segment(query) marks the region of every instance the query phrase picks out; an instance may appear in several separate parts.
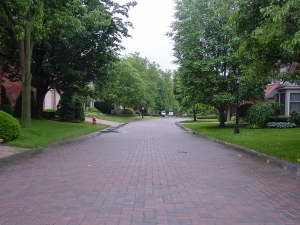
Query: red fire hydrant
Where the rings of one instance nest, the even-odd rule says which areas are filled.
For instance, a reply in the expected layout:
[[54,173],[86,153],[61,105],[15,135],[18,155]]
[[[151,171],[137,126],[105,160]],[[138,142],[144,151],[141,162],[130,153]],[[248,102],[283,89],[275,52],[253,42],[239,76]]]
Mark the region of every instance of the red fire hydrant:
[[96,117],[93,117],[92,120],[93,125],[96,125]]

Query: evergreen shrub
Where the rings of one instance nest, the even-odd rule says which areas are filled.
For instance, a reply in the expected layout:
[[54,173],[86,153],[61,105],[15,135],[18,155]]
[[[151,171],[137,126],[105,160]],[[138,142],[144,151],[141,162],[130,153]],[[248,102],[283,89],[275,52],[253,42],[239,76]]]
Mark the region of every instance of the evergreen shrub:
[[290,117],[288,121],[292,123],[295,123],[299,128],[300,124],[300,112],[295,110],[292,110],[290,113]]
[[1,102],[1,110],[11,115],[13,115],[13,111],[10,100],[8,97],[6,93],[6,89],[5,86],[2,85]]
[[248,128],[257,129],[261,128],[266,125],[268,118],[271,115],[275,116],[278,115],[280,107],[281,106],[277,103],[269,102],[259,102],[261,103],[256,103],[250,106],[247,111],[247,120],[249,123]]
[[0,138],[3,139],[4,142],[10,141],[16,139],[20,134],[20,125],[18,120],[13,117],[9,114],[1,110],[0,111]]
[[111,114],[111,111],[115,109],[114,108],[113,104],[109,103],[111,102],[103,101],[105,102],[96,102],[94,103],[94,107],[98,109],[100,111],[105,114]]
[[[22,91],[21,91],[17,99],[16,98],[16,103],[14,108],[13,117],[17,118],[21,118],[22,114]],[[31,91],[31,117],[34,118],[36,116],[37,106],[36,100],[34,96],[34,93],[35,92]]]
[[43,118],[45,119],[54,120],[56,115],[56,110],[52,109],[45,109],[47,110],[43,110]]

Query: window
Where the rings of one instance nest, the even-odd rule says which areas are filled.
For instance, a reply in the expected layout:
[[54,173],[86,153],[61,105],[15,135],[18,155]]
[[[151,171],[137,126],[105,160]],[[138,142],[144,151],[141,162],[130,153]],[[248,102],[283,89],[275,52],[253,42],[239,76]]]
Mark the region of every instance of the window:
[[280,95],[280,99],[281,111],[280,110],[281,114],[281,115],[285,115],[285,93],[281,93]]
[[300,93],[291,93],[290,96],[290,113],[292,110],[296,110],[300,112]]

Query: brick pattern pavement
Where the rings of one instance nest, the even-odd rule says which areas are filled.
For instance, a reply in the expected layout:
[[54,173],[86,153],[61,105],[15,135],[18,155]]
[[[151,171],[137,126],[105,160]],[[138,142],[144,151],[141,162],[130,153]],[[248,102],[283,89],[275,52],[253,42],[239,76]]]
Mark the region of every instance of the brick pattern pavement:
[[167,118],[159,120],[148,120],[130,123],[114,132],[106,133],[90,138],[75,140],[51,147],[44,151],[29,158],[19,160],[10,165],[0,166],[0,225],[20,224],[91,225],[154,225],[158,224],[181,225],[195,224],[234,225],[300,225],[300,183],[299,174],[267,162],[263,159],[239,152],[243,156],[235,157],[236,150],[189,134],[174,124],[175,119]]

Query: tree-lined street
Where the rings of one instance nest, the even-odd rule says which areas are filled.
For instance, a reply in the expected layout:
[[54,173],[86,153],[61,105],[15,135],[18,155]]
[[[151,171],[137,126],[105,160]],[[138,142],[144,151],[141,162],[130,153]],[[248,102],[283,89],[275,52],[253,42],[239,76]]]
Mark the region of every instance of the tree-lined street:
[[21,159],[10,164],[0,167],[0,224],[116,224],[231,224],[253,224],[257,225],[292,224],[300,224],[300,192],[299,171],[266,162],[264,158],[248,154],[196,136],[175,125],[176,118],[138,121],[127,124],[113,132],[105,133],[88,138],[82,138],[52,146],[29,158]]

